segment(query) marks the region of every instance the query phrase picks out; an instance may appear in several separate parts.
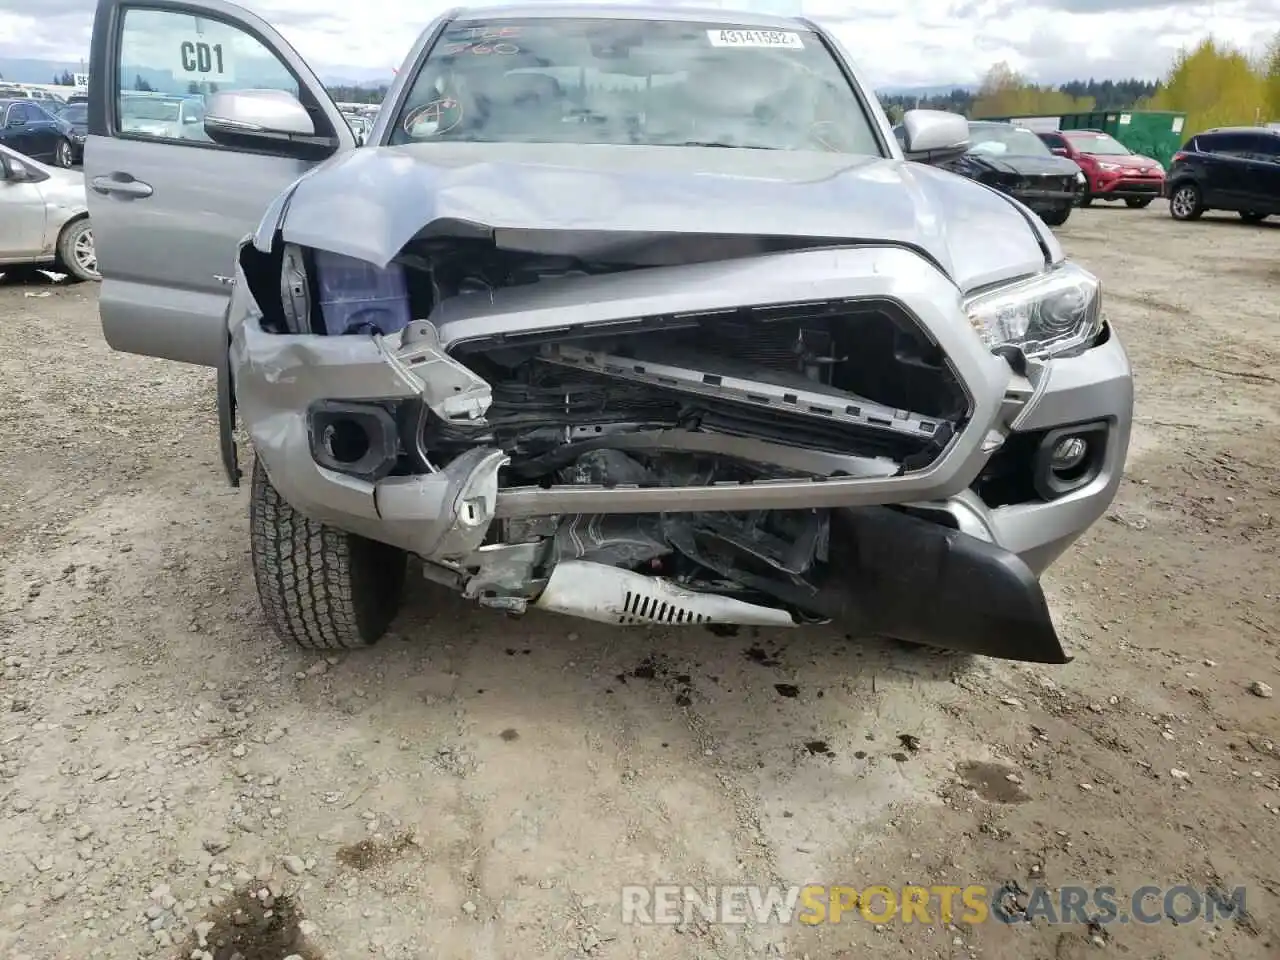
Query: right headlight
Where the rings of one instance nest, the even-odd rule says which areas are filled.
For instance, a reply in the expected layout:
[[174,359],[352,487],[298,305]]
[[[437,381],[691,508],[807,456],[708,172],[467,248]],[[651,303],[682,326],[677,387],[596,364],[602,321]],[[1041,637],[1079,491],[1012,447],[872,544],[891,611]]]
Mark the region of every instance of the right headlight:
[[966,301],[965,308],[970,322],[984,343],[992,350],[1005,345],[1017,346],[1028,357],[1051,357],[1081,352],[1094,342],[1102,329],[1101,284],[1095,276],[1073,263],[1065,262],[1040,275],[980,294]]

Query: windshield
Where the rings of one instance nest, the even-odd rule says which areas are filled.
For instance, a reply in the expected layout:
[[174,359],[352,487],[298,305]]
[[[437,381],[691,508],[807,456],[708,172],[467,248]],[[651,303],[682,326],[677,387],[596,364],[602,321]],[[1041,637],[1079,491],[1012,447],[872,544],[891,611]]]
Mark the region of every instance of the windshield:
[[1029,130],[1003,125],[970,124],[970,145],[969,152],[983,154],[1003,154],[1021,156],[1049,156],[1053,154],[1036,134]]
[[1100,133],[1093,133],[1089,134],[1069,134],[1070,141],[1077,151],[1087,154],[1124,156],[1132,154],[1130,150],[1109,135]]
[[471,141],[654,145],[703,145],[881,155],[871,124],[843,71],[819,37],[811,31],[746,30],[710,22],[537,18],[452,23],[429,53],[391,130],[391,144]]
[[172,100],[154,99],[146,97],[130,97],[123,99],[121,106],[122,115],[127,119],[170,122],[176,123],[179,119],[180,101]]
[[59,115],[67,121],[74,124],[80,124],[87,123],[87,106],[83,104],[73,104],[65,107],[61,110]]

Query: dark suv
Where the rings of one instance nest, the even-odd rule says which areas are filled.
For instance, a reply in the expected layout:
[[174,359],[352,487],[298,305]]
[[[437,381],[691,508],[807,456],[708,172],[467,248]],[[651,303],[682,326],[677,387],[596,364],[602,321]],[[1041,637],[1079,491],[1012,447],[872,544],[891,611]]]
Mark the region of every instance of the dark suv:
[[1177,220],[1194,220],[1210,209],[1236,211],[1245,222],[1259,222],[1270,215],[1280,214],[1280,130],[1255,127],[1213,129],[1192,137],[1174,156],[1166,181],[1165,194],[1170,200],[1170,214]]

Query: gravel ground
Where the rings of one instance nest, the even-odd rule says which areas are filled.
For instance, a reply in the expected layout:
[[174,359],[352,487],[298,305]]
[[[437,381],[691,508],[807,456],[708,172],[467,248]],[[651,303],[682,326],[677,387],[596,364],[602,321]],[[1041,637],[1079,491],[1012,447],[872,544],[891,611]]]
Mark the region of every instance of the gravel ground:
[[[283,648],[264,627],[248,569],[247,493],[226,487],[218,463],[210,372],[110,352],[99,335],[94,287],[12,281],[1,285],[0,424],[0,851],[0,959],[179,957],[612,958],[899,957],[1077,958],[1108,950],[1136,957],[1275,958],[1280,951],[1280,724],[1270,688],[1280,687],[1276,516],[1280,511],[1280,224],[1246,227],[1231,216],[1178,225],[1160,207],[1079,210],[1060,232],[1069,250],[1105,278],[1111,311],[1137,368],[1138,421],[1126,479],[1113,511],[1049,575],[1046,585],[1075,662],[1054,669],[910,650],[818,628],[796,633],[618,632],[541,614],[509,621],[420,584],[390,639],[368,652],[321,659]],[[816,927],[622,925],[618,890],[624,883],[810,883],[1112,885],[1124,896],[1145,884],[1247,889],[1247,915],[1217,924],[874,924],[858,918]]]

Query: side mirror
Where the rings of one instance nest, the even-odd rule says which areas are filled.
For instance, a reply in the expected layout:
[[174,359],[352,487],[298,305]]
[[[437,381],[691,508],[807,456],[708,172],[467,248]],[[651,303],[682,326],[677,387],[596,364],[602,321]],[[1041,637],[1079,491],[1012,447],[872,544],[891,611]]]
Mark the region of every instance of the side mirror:
[[907,159],[928,163],[936,163],[954,159],[964,154],[970,146],[968,120],[962,115],[945,111],[919,109],[905,112],[902,126],[902,147]]
[[236,146],[248,141],[258,141],[264,144],[278,144],[296,137],[315,137],[315,127],[311,117],[299,101],[288,92],[276,90],[243,90],[213,94],[210,98],[204,119],[204,130],[213,142]]
[[1069,155],[1068,150],[1064,147],[1052,147],[1051,152],[1056,155],[1065,157]]

